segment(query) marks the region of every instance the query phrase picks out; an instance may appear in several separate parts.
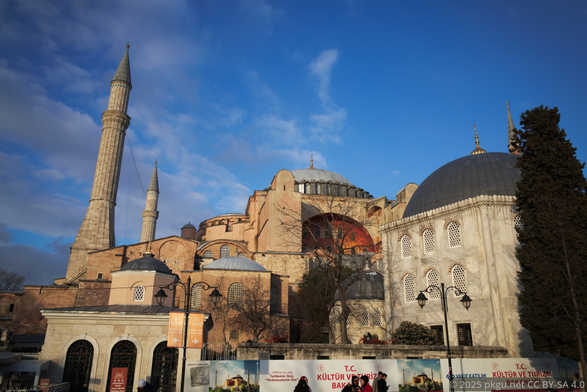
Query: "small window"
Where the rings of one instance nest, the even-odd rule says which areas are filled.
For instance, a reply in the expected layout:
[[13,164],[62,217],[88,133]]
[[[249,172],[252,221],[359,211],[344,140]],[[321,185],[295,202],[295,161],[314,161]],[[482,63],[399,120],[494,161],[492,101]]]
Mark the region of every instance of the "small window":
[[405,276],[404,280],[405,298],[406,302],[413,302],[416,300],[415,289],[415,281],[414,276],[410,273],[409,273]]
[[273,285],[272,287],[271,285],[270,300],[270,313],[272,314],[276,314],[280,313],[280,301],[281,303],[280,294],[278,287]]
[[202,292],[202,286],[199,284],[197,284],[193,286],[191,296],[191,308],[195,310],[199,310],[201,306]]
[[460,346],[472,346],[472,337],[471,328],[470,324],[466,323],[468,324],[457,324],[458,344]]
[[449,244],[449,248],[461,247],[461,244],[460,229],[459,224],[455,222],[451,222],[447,227]]
[[234,283],[229,286],[228,293],[228,305],[234,307],[241,307],[243,303],[244,299],[244,289],[241,283]]
[[223,245],[220,249],[220,258],[230,257],[230,249],[228,245]]
[[298,192],[303,194],[304,192],[304,184],[298,184]]
[[433,230],[429,229],[426,229],[423,234],[424,250],[426,254],[432,253],[435,251],[434,234]]
[[[430,269],[427,274],[427,278],[428,286],[435,285],[433,286],[439,287],[438,278],[438,273],[435,269]],[[429,298],[432,299],[439,299],[440,297],[440,292],[436,289],[433,288],[431,292],[429,294]]]
[[408,258],[412,256],[411,237],[408,235],[403,235],[401,238],[401,242],[402,258]]
[[246,257],[245,253],[241,252],[240,251],[237,255],[237,257],[246,258]]
[[457,287],[460,291],[465,292],[466,292],[467,289],[466,284],[465,271],[463,267],[457,264],[453,267],[452,271],[453,281],[453,285]]
[[317,358],[319,360],[329,360],[330,358],[330,356],[326,355],[318,355]]
[[436,344],[439,345],[444,345],[444,341],[443,326],[441,325],[436,325],[430,327],[434,334],[436,339]]
[[144,286],[139,286],[135,287],[133,298],[134,301],[142,301],[144,300],[145,288]]
[[381,327],[382,325],[382,320],[381,313],[380,309],[375,309],[373,318],[373,322],[374,326]]
[[376,356],[363,356],[362,359],[368,359],[373,360],[371,359],[376,359]]
[[270,354],[270,360],[284,360],[285,358],[284,354]]
[[7,311],[12,312],[14,311],[14,304],[11,303],[9,306],[9,310]]
[[208,259],[212,259],[213,257],[212,251],[208,250],[204,252],[203,257],[203,258]]
[[97,279],[100,280],[103,278],[103,273],[98,273],[98,275]]
[[364,327],[368,327],[370,323],[369,322],[369,314],[367,310],[365,308],[362,312],[361,317],[361,325]]

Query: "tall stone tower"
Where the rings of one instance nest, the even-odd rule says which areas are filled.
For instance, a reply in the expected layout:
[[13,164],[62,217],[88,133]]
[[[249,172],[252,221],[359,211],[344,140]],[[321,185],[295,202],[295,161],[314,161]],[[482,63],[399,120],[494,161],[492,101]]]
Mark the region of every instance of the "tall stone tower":
[[131,122],[127,112],[130,92],[132,88],[129,59],[129,44],[127,49],[111,83],[111,91],[107,110],[103,113],[102,118],[103,127],[91,196],[87,212],[71,249],[66,275],[66,283],[74,283],[85,275],[87,264],[88,253],[93,251],[111,248],[115,246],[114,224],[115,220],[115,208],[125,136],[125,132]]
[[142,214],[143,219],[140,242],[145,242],[152,241],[155,237],[156,227],[156,223],[159,213],[157,210],[159,190],[158,181],[157,162],[155,165],[146,196],[146,202],[145,209]]

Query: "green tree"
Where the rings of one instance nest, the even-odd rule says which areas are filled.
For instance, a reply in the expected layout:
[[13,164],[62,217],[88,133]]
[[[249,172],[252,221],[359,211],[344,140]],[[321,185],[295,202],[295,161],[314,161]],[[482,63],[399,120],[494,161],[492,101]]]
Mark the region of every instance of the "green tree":
[[408,321],[403,321],[393,333],[391,339],[394,344],[413,345],[436,345],[436,337],[433,331],[429,328],[423,325],[416,323],[412,323]]
[[520,224],[518,229],[520,245],[516,254],[521,266],[519,277],[521,288],[519,299],[521,324],[530,331],[535,349],[541,351],[560,352],[564,356],[582,361],[583,374],[587,374],[584,352],[585,336],[587,325],[587,286],[584,279],[587,274],[587,185],[583,171],[584,165],[576,158],[575,151],[565,132],[559,126],[560,115],[557,108],[539,107],[522,113],[520,125],[522,129],[516,132],[516,142],[522,153],[516,166],[522,171],[516,194],[516,201],[520,216]]

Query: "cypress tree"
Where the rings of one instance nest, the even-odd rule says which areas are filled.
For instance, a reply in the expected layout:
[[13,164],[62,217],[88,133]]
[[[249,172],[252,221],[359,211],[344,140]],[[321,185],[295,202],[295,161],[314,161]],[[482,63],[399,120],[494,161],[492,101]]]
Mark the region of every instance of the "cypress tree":
[[522,171],[516,194],[516,203],[520,215],[519,236],[519,245],[516,255],[520,264],[519,281],[521,285],[519,300],[521,324],[531,332],[535,351],[550,351],[582,362],[583,374],[587,374],[584,351],[587,336],[587,285],[585,281],[587,274],[587,185],[583,171],[584,165],[576,157],[574,148],[563,129],[559,128],[560,115],[558,109],[541,106],[522,114],[520,124],[523,129],[515,131],[517,147],[522,151],[516,166]]

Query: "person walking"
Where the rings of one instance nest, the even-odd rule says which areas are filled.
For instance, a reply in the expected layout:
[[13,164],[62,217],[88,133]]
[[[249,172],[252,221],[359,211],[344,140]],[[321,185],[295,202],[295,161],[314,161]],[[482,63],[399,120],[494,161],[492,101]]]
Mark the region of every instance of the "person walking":
[[144,379],[140,379],[138,383],[138,386],[137,391],[140,392],[152,392],[152,388],[151,384],[145,381]]

